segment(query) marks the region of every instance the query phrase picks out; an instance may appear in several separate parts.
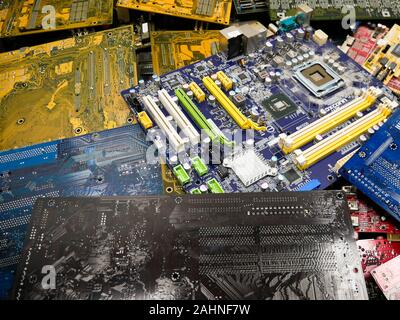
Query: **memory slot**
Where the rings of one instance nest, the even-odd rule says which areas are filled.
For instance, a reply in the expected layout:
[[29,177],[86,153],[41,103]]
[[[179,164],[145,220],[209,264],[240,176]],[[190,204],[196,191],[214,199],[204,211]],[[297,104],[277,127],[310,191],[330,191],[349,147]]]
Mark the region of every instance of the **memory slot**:
[[217,140],[222,144],[227,144],[229,145],[233,143],[228,140],[224,136],[217,133],[212,126],[207,120],[203,114],[196,105],[186,93],[183,89],[176,89],[175,93],[179,100],[181,104],[199,128],[205,131],[206,133],[213,142]]
[[146,107],[153,119],[166,136],[168,140],[171,147],[177,152],[181,152],[185,150],[184,141],[182,137],[178,133],[157,105],[154,100],[151,96],[146,96],[142,98]]
[[178,105],[174,102],[172,98],[165,89],[163,89],[158,91],[158,97],[161,102],[165,108],[173,118],[181,129],[186,135],[189,139],[192,145],[197,145],[200,141],[200,135],[192,124],[182,111]]
[[363,93],[364,94],[341,107],[305,127],[290,135],[282,134],[279,137],[279,145],[283,152],[287,154],[303,146],[313,140],[319,135],[323,134],[330,131],[341,124],[355,116],[357,113],[365,110],[372,106],[376,101],[377,97],[381,91],[372,87],[369,90]]
[[240,128],[245,129],[252,129],[260,131],[265,131],[267,127],[263,126],[259,126],[255,123],[249,119],[244,116],[241,112],[233,103],[223,92],[215,83],[210,77],[204,77],[203,80],[204,85],[217,100],[239,126]]
[[298,150],[295,151],[296,156],[295,161],[300,169],[304,170],[325,158],[332,153],[353,141],[374,126],[385,120],[391,114],[392,110],[385,105],[380,105],[377,109],[373,111],[339,131],[328,137],[304,151]]

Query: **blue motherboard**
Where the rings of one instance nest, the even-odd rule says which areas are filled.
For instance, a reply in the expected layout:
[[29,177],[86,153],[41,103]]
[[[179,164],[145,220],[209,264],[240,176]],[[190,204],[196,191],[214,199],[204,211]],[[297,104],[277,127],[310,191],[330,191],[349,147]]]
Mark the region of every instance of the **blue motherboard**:
[[[397,104],[397,100],[389,90],[330,42],[321,45],[305,37],[303,29],[296,29],[272,38],[253,52],[229,60],[224,52],[155,79],[123,92],[123,96],[159,150],[164,150],[168,164],[187,192],[194,193],[281,191],[307,191],[326,188],[337,180],[339,165],[366,141],[369,135],[368,129],[388,118]],[[214,159],[215,153],[202,139],[200,144],[196,132],[205,131],[209,139],[223,145],[219,162],[210,162],[203,158],[204,154]],[[238,133],[242,137],[248,128],[254,135],[242,143],[235,143]],[[177,135],[187,137],[181,140]]]
[[340,171],[343,177],[355,186],[399,221],[400,221],[400,111],[398,111],[380,128],[358,152],[344,165]]
[[146,164],[146,151],[149,145],[142,129],[138,124],[97,133],[46,143],[0,153],[0,299],[6,298],[11,287],[15,270],[19,261],[32,208],[37,198],[42,197],[96,196],[103,195],[113,196],[118,195],[161,194],[163,190],[162,178],[160,166]]

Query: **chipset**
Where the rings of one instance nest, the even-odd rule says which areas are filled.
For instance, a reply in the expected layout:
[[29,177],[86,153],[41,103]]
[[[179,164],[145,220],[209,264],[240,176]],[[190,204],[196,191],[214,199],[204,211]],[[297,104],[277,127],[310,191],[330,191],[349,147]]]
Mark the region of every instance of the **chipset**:
[[308,62],[296,68],[293,77],[306,87],[311,93],[317,97],[322,97],[337,90],[344,85],[344,80],[332,69],[328,66],[321,62]]
[[277,93],[262,102],[262,104],[264,107],[271,115],[275,120],[278,120],[284,117],[297,111],[297,107],[296,105],[289,97],[282,93]]
[[225,159],[223,163],[225,167],[230,167],[234,172],[243,184],[247,187],[257,182],[263,178],[267,176],[277,176],[277,169],[270,166],[268,164],[262,156],[258,154],[252,149],[247,149],[240,153],[236,154],[230,159]]

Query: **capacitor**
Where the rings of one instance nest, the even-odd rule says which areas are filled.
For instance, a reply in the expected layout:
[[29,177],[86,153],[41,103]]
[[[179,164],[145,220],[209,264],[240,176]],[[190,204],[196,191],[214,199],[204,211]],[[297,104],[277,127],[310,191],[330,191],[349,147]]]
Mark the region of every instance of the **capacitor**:
[[191,165],[190,164],[186,162],[186,163],[183,164],[183,168],[187,171],[190,172],[191,170]]
[[298,29],[296,33],[296,38],[300,40],[304,39],[305,35],[305,33],[303,29]]
[[208,100],[212,103],[216,102],[215,101],[215,97],[212,95],[211,94],[208,98]]
[[218,78],[217,74],[212,74],[211,77],[212,80],[216,81]]
[[235,93],[239,94],[240,92],[241,94],[241,90],[238,86],[235,90]]
[[145,81],[142,79],[140,79],[139,82],[139,87],[142,89],[146,88],[145,87]]
[[302,55],[299,55],[297,58],[297,60],[300,62],[298,63],[302,63],[304,60],[304,59]]
[[266,42],[265,49],[267,53],[272,53],[273,51],[273,44],[270,42]]
[[298,59],[297,58],[293,58],[291,61],[293,65],[297,65],[298,63]]
[[256,107],[253,107],[250,111],[250,115],[252,119],[252,120],[257,121],[259,116],[260,116],[260,113]]
[[306,40],[310,40],[311,39],[313,30],[312,27],[307,27],[305,30],[305,35],[304,37]]
[[341,65],[337,62],[333,63],[333,68],[336,70],[338,70],[340,66]]
[[328,60],[328,62],[331,66],[332,65],[335,63],[335,60],[331,58]]
[[277,71],[275,74],[275,75],[277,79],[281,78],[282,74],[280,71]]
[[277,78],[276,77],[276,73],[274,71],[270,71],[272,72],[269,72],[269,76],[273,79]]
[[286,63],[286,67],[291,68],[293,64],[291,61],[286,61],[285,65]]
[[190,90],[189,89],[189,84],[186,83],[182,85],[182,88],[186,91]]
[[276,36],[276,44],[278,48],[282,48],[284,45],[284,41],[282,37],[278,36],[277,38]]
[[327,113],[326,109],[322,108],[321,108],[319,112],[320,116],[325,116]]
[[230,98],[233,98],[236,94],[236,92],[232,90],[228,92],[230,93],[229,94]]
[[193,96],[193,92],[192,91],[188,91],[187,94],[191,99]]
[[288,43],[292,43],[294,42],[294,38],[292,34],[290,33],[286,33],[286,40]]
[[219,80],[215,80],[215,84],[220,87],[221,86],[221,82]]
[[275,156],[272,156],[271,159],[271,165],[276,166],[277,166],[278,160],[279,159]]
[[260,187],[263,192],[268,191],[269,187],[269,184],[267,182],[263,182]]
[[311,56],[307,53],[303,54],[303,56],[304,60],[308,60],[310,57]]
[[268,85],[270,85],[272,83],[272,79],[270,77],[266,77],[265,79],[265,83]]
[[315,54],[316,53],[312,50],[311,49],[308,53],[311,59]]
[[178,161],[178,157],[175,155],[171,156],[169,159],[171,164],[176,164]]
[[203,186],[202,184],[199,188],[202,193],[207,193],[208,191],[208,187],[207,186],[203,184]]
[[359,138],[359,140],[361,143],[365,143],[367,141],[367,137],[365,135],[361,135]]

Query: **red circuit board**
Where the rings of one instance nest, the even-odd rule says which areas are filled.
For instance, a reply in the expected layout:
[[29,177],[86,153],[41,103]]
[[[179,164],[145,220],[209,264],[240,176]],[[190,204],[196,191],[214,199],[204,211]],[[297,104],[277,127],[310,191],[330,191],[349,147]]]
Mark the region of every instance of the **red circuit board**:
[[365,200],[357,194],[348,194],[347,197],[348,202],[351,213],[352,222],[356,232],[359,233],[371,233],[394,234],[400,234],[400,225],[393,219],[387,215],[380,209],[376,209]]
[[362,259],[362,266],[365,277],[369,278],[372,270],[390,260],[400,255],[400,242],[391,242],[385,239],[381,240],[361,240],[357,241],[357,245]]
[[399,95],[400,95],[400,79],[398,78],[392,78],[387,85],[393,92]]
[[372,275],[378,285],[388,300],[400,300],[400,256],[391,260],[376,268],[372,271]]
[[347,53],[351,58],[361,65],[366,61],[369,56],[374,50],[376,47],[377,41],[385,36],[389,29],[385,28],[375,29],[368,26],[360,26],[354,35],[354,42]]

